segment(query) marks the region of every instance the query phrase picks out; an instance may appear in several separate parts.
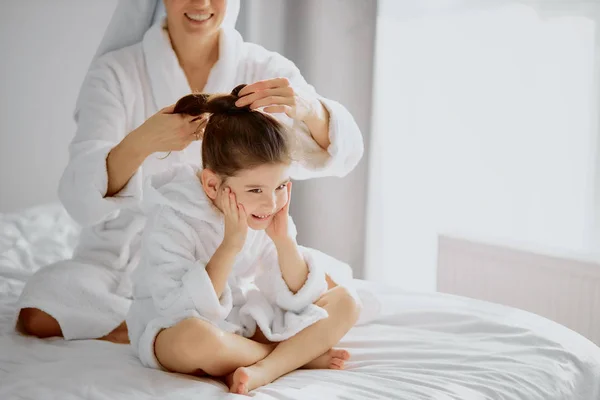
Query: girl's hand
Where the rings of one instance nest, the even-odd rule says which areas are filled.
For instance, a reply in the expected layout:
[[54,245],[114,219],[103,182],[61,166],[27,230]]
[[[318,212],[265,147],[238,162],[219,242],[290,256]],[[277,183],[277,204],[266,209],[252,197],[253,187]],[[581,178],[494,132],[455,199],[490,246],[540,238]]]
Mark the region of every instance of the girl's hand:
[[238,94],[240,98],[236,101],[236,106],[241,107],[249,105],[251,109],[263,108],[264,112],[269,113],[284,113],[291,118],[303,121],[319,116],[323,114],[323,106],[319,100],[313,96],[303,95],[290,86],[290,81],[286,78],[276,78],[253,83],[243,88]]
[[222,196],[221,197],[221,207],[224,214],[225,224],[225,232],[222,245],[236,252],[240,252],[244,246],[247,235],[248,228],[247,221],[247,215],[243,206],[243,205],[237,203],[236,197],[230,188],[225,188]]
[[288,182],[287,187],[288,199],[286,205],[279,211],[275,215],[272,220],[270,224],[266,229],[267,235],[276,243],[281,240],[289,238],[288,224],[289,214],[289,208],[291,197],[292,182]]
[[207,121],[206,116],[191,116],[180,114],[173,114],[174,104],[161,110],[149,118],[139,127],[132,132],[136,135],[139,150],[146,156],[156,152],[163,152],[180,151],[184,149],[193,141],[202,139],[203,134]]

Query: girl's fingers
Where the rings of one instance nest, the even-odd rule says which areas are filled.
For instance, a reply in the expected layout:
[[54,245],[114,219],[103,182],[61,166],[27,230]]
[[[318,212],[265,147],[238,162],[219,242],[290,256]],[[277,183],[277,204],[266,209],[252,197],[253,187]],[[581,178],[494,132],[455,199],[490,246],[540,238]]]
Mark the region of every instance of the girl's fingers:
[[247,220],[247,215],[244,207],[242,204],[238,204],[239,222],[243,224],[246,224]]
[[291,201],[292,183],[291,181],[287,183],[287,191],[288,197],[286,205],[284,207],[286,214],[289,213],[289,209]]
[[229,198],[228,188],[223,188],[223,193],[221,199],[221,207],[225,216],[229,216],[230,215]]
[[238,207],[236,199],[235,194],[231,192],[229,195],[230,207],[230,212],[233,219],[237,221],[239,217],[238,216]]

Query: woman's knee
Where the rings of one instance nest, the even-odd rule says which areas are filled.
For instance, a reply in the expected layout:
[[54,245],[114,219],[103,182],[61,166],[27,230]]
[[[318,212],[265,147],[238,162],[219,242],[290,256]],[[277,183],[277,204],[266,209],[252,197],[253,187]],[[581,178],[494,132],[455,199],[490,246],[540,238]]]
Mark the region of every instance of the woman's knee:
[[56,336],[62,336],[62,331],[57,320],[42,310],[35,308],[24,308],[20,310],[18,321],[18,329],[24,333],[42,338],[46,338]]

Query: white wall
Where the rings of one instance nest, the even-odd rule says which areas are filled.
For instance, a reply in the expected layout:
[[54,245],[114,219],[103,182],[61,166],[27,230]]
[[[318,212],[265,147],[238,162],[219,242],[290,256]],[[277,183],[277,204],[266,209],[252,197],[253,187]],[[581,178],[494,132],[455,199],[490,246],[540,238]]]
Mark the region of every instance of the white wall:
[[598,122],[600,39],[600,2],[587,2],[590,8],[582,9],[569,0],[555,0],[553,9],[539,9],[519,0],[471,0],[421,1],[418,7],[404,7],[408,3],[386,0],[379,2],[373,136],[371,159],[375,168],[371,172],[369,235],[380,240],[370,240],[367,278],[396,283],[410,290],[435,290],[437,235],[444,234],[538,250],[560,256],[583,255],[599,259],[600,251],[598,216],[600,183],[598,165],[600,157]]
[[0,64],[1,87],[0,94],[0,212],[7,212],[38,204],[57,201],[56,191],[59,179],[67,160],[69,143],[75,131],[72,113],[80,85],[116,5],[117,0],[52,0],[27,0],[23,1],[3,1],[0,5],[0,53],[2,57]]

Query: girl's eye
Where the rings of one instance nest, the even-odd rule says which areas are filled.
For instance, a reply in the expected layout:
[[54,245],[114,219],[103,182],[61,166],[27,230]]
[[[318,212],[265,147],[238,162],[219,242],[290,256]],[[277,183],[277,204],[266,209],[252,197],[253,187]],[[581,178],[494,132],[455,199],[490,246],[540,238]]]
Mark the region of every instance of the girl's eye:
[[277,190],[281,190],[285,188],[287,185],[285,184],[280,185],[277,189]]
[[248,192],[253,193],[262,193],[262,190],[260,189],[250,189],[252,190],[248,190]]

